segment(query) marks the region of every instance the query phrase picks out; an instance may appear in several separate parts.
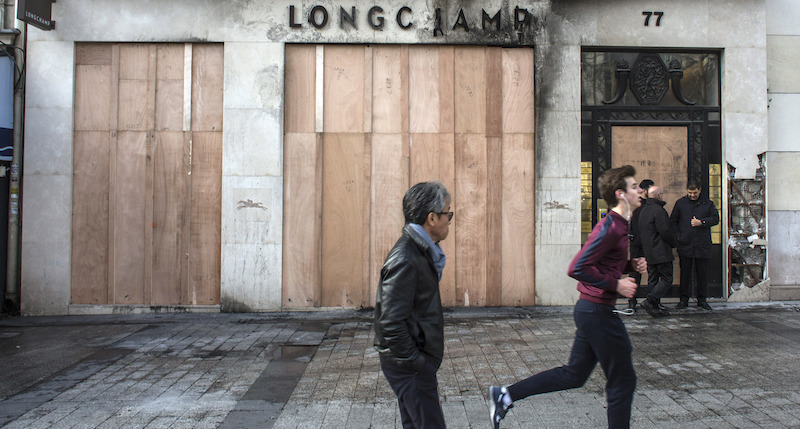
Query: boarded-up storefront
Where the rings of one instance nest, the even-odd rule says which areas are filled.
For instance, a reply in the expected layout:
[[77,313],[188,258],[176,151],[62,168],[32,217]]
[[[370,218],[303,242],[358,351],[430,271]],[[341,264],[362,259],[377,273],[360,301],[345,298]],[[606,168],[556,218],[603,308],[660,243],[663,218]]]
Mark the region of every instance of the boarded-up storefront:
[[451,233],[442,244],[449,260],[440,286],[443,303],[449,306],[533,305],[534,301],[534,127],[533,48],[516,48],[432,46],[287,45],[285,81],[283,307],[372,307],[381,264],[400,233],[403,223],[401,200],[406,189],[418,181],[441,180],[453,194]]

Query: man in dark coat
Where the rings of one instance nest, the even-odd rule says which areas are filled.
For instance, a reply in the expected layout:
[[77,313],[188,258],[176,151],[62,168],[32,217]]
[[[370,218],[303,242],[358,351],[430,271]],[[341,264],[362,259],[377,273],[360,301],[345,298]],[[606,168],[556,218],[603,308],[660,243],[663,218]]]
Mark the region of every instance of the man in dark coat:
[[[630,251],[632,260],[644,256],[641,244],[641,238],[638,233],[638,218],[648,196],[648,189],[655,183],[649,179],[645,179],[640,182],[639,187],[643,190],[643,195],[640,199],[641,205],[635,209],[632,215],[630,223],[630,230],[631,238]],[[628,299],[629,304],[629,308],[635,311],[637,303],[637,296],[643,297],[647,294],[642,294],[644,288],[640,288],[642,277],[642,273],[635,272],[631,274],[637,285],[637,294]]]
[[437,372],[442,362],[444,350],[443,315],[439,286],[446,259],[438,243],[447,237],[453,214],[450,210],[452,197],[441,182],[433,181],[416,184],[408,190],[403,199],[403,211],[405,222],[401,236],[389,253],[382,267],[376,296],[374,345],[379,354],[381,369],[397,398],[402,422],[404,428],[445,428],[443,413],[439,402]]
[[660,307],[660,300],[669,290],[673,282],[673,254],[672,249],[677,245],[672,232],[668,215],[664,207],[665,203],[662,191],[659,186],[651,186],[648,193],[649,197],[639,216],[638,231],[640,238],[643,252],[647,262],[648,272],[648,284],[650,288],[650,292],[642,303],[642,307],[653,317],[662,317],[668,315],[668,311]]
[[712,310],[707,301],[707,281],[709,265],[712,252],[711,227],[719,223],[719,214],[713,202],[701,194],[701,188],[698,182],[690,181],[687,187],[687,196],[683,197],[677,201],[670,216],[670,220],[677,239],[677,248],[679,256],[681,273],[680,277],[680,303],[674,308],[679,309],[686,308],[691,295],[692,279],[693,273],[696,279],[697,306],[707,310]]

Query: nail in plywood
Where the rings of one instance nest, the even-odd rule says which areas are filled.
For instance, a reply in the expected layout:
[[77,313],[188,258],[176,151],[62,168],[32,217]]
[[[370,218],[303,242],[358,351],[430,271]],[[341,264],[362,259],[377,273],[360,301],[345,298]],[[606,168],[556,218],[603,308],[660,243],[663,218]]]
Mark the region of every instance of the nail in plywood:
[[220,299],[221,239],[221,185],[222,163],[222,132],[203,132],[193,131],[192,136],[190,248],[189,269],[189,305],[205,305],[218,304]]
[[364,271],[367,259],[365,217],[368,212],[368,173],[363,169],[364,147],[364,135],[360,133],[326,133],[323,138],[323,159],[322,272],[322,306],[342,306],[351,307],[360,305]]

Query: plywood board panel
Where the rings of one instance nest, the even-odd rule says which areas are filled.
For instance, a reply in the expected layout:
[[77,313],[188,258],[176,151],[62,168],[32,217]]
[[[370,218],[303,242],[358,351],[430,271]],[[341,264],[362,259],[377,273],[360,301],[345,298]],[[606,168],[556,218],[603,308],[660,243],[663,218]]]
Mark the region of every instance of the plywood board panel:
[[363,167],[364,149],[364,135],[359,133],[349,134],[326,133],[323,138],[323,206],[322,229],[322,306],[338,306],[351,307],[359,305],[362,301],[362,290],[364,279],[364,264],[368,261],[365,245],[368,224],[364,214],[368,212],[368,181],[368,173]]
[[80,43],[75,46],[76,65],[105,65],[110,66],[112,63],[112,44],[100,43]]
[[508,134],[503,137],[503,156],[502,175],[503,179],[502,202],[502,306],[527,306],[534,305],[534,262],[535,218],[534,197],[535,193],[534,146],[534,134]]
[[224,61],[222,44],[192,44],[192,111],[191,126],[193,131],[222,131],[223,127]]
[[184,109],[184,84],[183,79],[157,79],[156,84],[155,125],[156,131],[183,131]]
[[188,135],[183,132],[158,132],[156,136],[156,148],[154,162],[153,217],[152,286],[151,305],[168,305],[189,304],[185,299],[188,285],[189,225],[190,180],[189,171],[189,146]]
[[500,137],[502,133],[503,113],[502,107],[503,101],[503,93],[502,88],[503,84],[502,55],[502,50],[498,47],[487,47],[485,57],[486,58],[485,67],[486,121],[485,132],[488,137]]
[[487,277],[486,254],[487,194],[487,153],[486,138],[480,135],[470,134],[455,134],[455,198],[459,218],[456,224],[456,255],[458,267],[456,275],[456,301],[459,305],[470,306],[485,306],[485,292]]
[[360,46],[326,46],[324,53],[324,86],[323,105],[324,131],[352,133],[364,131],[364,85],[365,79],[364,48]]
[[145,209],[147,196],[144,177],[146,173],[146,155],[147,133],[143,132],[122,131],[117,134],[115,188],[114,213],[113,223],[114,227],[114,271],[112,276],[114,287],[114,304],[144,304],[145,272],[145,227]]
[[319,306],[321,302],[321,239],[321,187],[322,183],[321,146],[321,136],[315,133],[287,133],[284,138],[284,172],[283,275],[282,305],[289,307]]
[[454,65],[455,73],[454,91],[455,107],[455,133],[475,133],[482,134],[486,132],[486,50],[482,47],[456,47],[455,52],[455,61]]
[[404,223],[404,217],[402,209],[402,199],[408,187],[408,160],[402,156],[404,141],[402,134],[374,134],[371,144],[372,153],[371,196],[370,219],[371,223],[370,234],[370,247],[371,251],[369,263],[370,271],[370,278],[368,282],[367,295],[364,300],[366,306],[374,306],[375,300],[376,287],[380,280],[380,270],[386,256],[396,241],[400,237]]
[[315,131],[315,111],[316,101],[315,97],[316,67],[316,47],[312,45],[286,45],[285,58],[285,87],[284,91],[285,115],[284,127],[286,133],[310,133]]
[[[486,176],[487,180],[486,187],[486,240],[485,244],[486,264],[486,299],[484,305],[489,306],[497,306],[501,304],[502,264],[502,254],[503,191],[504,181],[502,160],[503,150],[501,137],[486,137]],[[499,133],[499,117],[495,125]],[[487,129],[489,124],[487,120]]]
[[373,47],[372,52],[373,63],[372,72],[372,132],[379,133],[399,133],[403,131],[402,121],[408,110],[408,106],[402,103],[406,96],[403,91],[403,83],[402,76],[404,75],[401,52],[402,48],[398,46],[384,46],[382,47]]
[[503,97],[502,113],[503,119],[503,133],[534,133],[534,49],[517,49],[503,49],[502,53]]
[[612,131],[612,166],[617,167],[628,164],[633,166],[636,170],[636,178],[638,182],[647,179],[653,180],[655,184],[661,187],[666,201],[665,209],[670,213],[676,201],[686,194],[686,184],[688,160],[688,132],[687,127],[683,126],[672,127],[668,126],[613,126]]
[[409,119],[410,123],[409,130],[413,133],[434,133],[439,131],[440,123],[439,76],[440,65],[439,60],[440,48],[429,46],[415,46],[409,48]]
[[71,302],[78,304],[108,304],[108,235],[109,231],[108,202],[109,170],[109,148],[112,141],[111,133],[107,131],[85,132],[75,132],[74,154],[75,160],[73,184],[72,251]]
[[192,132],[191,203],[189,278],[189,303],[195,305],[215,305],[220,303],[221,236],[221,188],[222,166],[222,132]]
[[107,131],[111,129],[110,117],[117,112],[109,110],[113,93],[118,89],[112,86],[112,65],[76,65],[75,110],[74,125],[76,131]]
[[439,80],[438,84],[439,100],[439,132],[450,133],[455,132],[455,48],[451,46],[439,47]]
[[184,76],[184,68],[185,44],[160,44],[156,46],[157,52],[156,77],[160,80],[183,80]]
[[120,80],[148,80],[155,71],[151,69],[155,64],[151,59],[151,54],[155,52],[155,46],[146,44],[119,44],[120,66],[119,76]]

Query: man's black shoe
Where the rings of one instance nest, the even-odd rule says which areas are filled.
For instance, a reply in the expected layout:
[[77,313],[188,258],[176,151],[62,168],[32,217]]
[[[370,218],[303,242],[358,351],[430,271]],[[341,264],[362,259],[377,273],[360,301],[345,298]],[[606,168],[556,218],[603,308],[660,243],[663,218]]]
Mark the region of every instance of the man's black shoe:
[[646,310],[648,314],[655,318],[658,318],[667,316],[670,314],[665,310],[663,310],[655,304],[651,303],[647,298],[642,302],[641,306]]
[[688,300],[681,300],[675,307],[675,309],[684,309],[688,307]]
[[698,300],[697,306],[706,310],[712,311],[712,307],[704,300]]
[[628,308],[632,309],[635,313],[636,310],[637,300],[636,298],[632,298],[628,300]]

